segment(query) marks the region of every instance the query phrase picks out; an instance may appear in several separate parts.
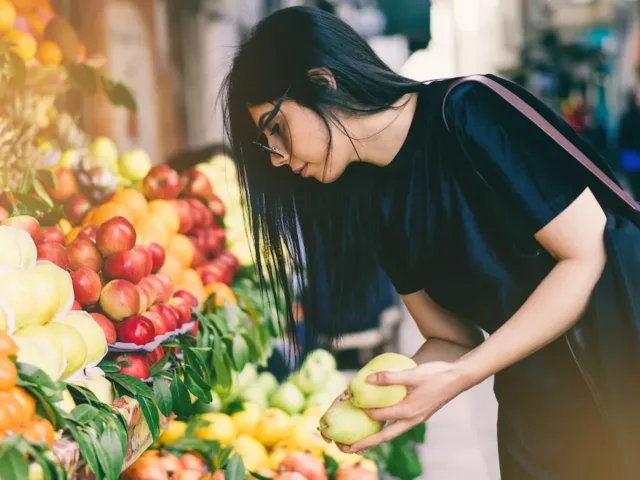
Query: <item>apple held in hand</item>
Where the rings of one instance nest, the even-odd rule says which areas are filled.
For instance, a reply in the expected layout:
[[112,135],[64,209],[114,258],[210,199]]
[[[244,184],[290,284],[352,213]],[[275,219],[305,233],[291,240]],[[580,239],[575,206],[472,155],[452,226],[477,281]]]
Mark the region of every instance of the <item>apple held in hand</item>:
[[116,327],[117,335],[119,341],[125,343],[131,343],[142,346],[152,342],[156,336],[156,332],[153,323],[147,318],[141,315],[135,315],[124,320],[118,323]]
[[123,217],[118,216],[110,219],[103,223],[98,229],[96,236],[96,244],[101,253],[106,256],[133,249],[136,242],[136,232],[134,227],[128,220]]
[[115,360],[121,367],[120,373],[142,380],[149,378],[150,372],[150,368],[149,363],[145,355],[137,354],[126,354],[117,357]]
[[119,321],[137,314],[139,311],[140,302],[139,293],[134,284],[125,280],[113,280],[106,284],[101,293],[100,298],[100,305],[102,309],[108,317],[115,321]]

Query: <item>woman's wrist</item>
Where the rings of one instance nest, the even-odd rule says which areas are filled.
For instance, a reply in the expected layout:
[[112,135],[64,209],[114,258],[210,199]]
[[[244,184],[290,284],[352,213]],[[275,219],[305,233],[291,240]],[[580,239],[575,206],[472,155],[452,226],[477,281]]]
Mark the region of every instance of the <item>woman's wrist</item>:
[[469,353],[463,356],[454,362],[453,363],[453,372],[460,386],[463,391],[469,389],[482,382],[488,377],[475,359],[472,356],[470,351]]

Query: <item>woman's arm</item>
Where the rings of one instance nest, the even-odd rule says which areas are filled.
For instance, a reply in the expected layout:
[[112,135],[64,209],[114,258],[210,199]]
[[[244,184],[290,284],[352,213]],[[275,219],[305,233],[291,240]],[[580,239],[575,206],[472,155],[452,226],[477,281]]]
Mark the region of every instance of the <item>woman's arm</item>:
[[606,252],[604,242],[605,214],[590,190],[586,190],[567,209],[536,234],[536,240],[559,261],[556,265],[517,312],[480,346],[456,362],[454,368],[465,388],[469,388],[508,366],[526,357],[556,339],[577,322],[587,305],[591,294],[600,277],[606,262]]
[[418,351],[413,356],[414,361],[419,365],[425,364],[431,362],[454,362],[462,357],[470,351],[470,347],[465,347],[449,341],[436,338],[432,338],[425,341]]
[[424,291],[420,291],[401,297],[410,314],[416,323],[421,333],[425,339],[441,339],[460,346],[473,348],[478,342],[470,330],[460,322],[450,313],[439,306]]

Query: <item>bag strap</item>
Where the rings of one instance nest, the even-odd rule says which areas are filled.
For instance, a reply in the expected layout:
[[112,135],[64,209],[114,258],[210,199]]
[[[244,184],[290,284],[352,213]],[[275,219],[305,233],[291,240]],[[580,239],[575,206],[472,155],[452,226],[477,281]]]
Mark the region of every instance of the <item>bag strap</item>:
[[473,81],[483,84],[494,91],[542,130],[575,159],[624,202],[635,211],[640,211],[640,206],[635,200],[596,165],[570,141],[539,113],[518,96],[497,82],[485,76],[479,75],[473,75],[459,79],[449,86],[442,104],[442,113],[446,129],[450,130],[445,113],[446,100],[453,89],[463,83]]

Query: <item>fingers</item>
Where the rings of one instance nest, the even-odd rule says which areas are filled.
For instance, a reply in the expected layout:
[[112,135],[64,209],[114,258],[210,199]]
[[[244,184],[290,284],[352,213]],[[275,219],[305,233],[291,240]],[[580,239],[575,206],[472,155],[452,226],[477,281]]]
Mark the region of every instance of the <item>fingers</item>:
[[380,372],[369,375],[367,378],[368,383],[381,386],[394,385],[403,385],[411,387],[415,385],[419,382],[419,373],[417,368],[393,372]]
[[407,419],[415,417],[422,412],[416,411],[416,407],[411,400],[411,396],[397,404],[390,407],[374,409],[367,409],[366,412],[372,419],[379,421],[390,421]]
[[418,423],[414,420],[400,420],[389,425],[378,433],[364,439],[352,445],[343,451],[347,453],[353,453],[362,452],[377,445],[388,442],[409,430]]

